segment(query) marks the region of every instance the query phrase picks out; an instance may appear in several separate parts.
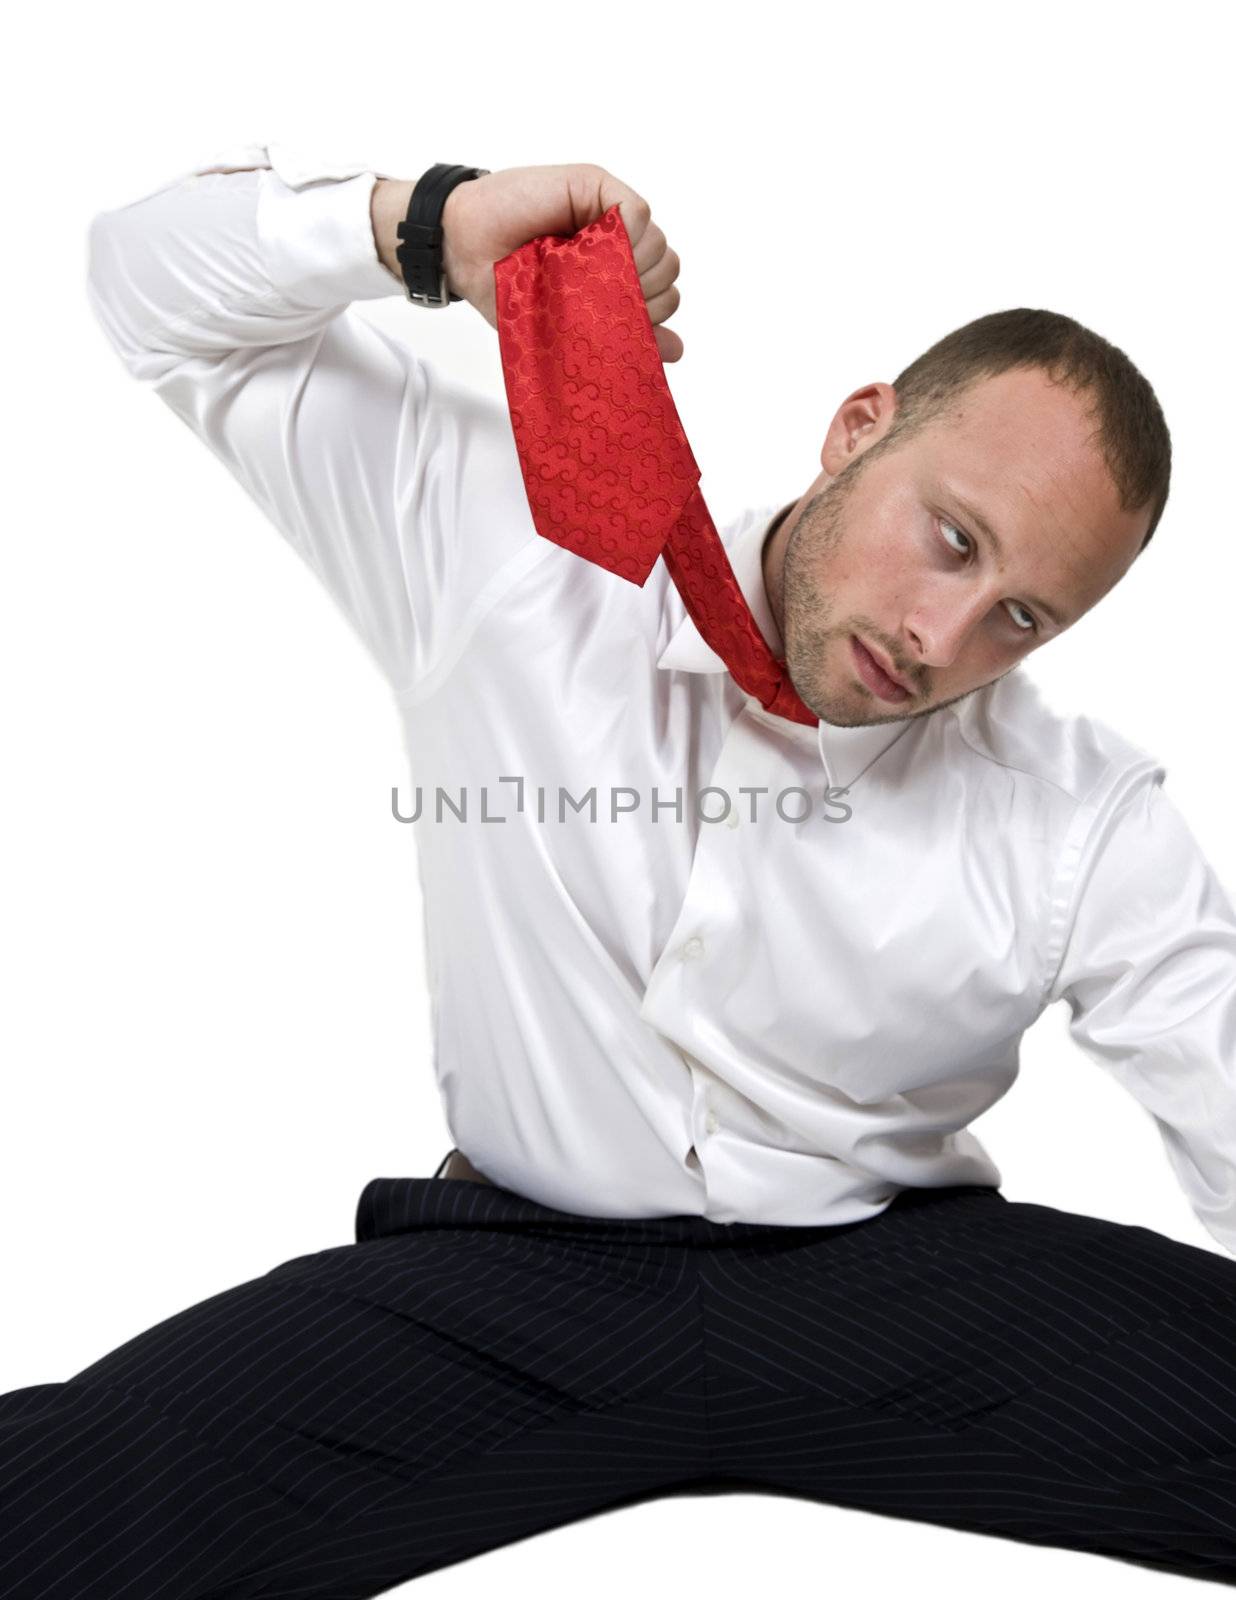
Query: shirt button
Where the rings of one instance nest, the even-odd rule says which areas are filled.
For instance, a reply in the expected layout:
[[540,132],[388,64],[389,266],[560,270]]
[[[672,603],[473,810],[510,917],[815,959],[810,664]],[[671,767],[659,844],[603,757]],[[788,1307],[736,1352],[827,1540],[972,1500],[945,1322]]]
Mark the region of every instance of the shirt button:
[[713,1134],[717,1132],[719,1125],[718,1119],[714,1111],[709,1110],[705,1120],[705,1125],[708,1133]]
[[704,950],[704,942],[699,936],[692,936],[682,945],[680,953],[683,959],[693,959],[699,956]]

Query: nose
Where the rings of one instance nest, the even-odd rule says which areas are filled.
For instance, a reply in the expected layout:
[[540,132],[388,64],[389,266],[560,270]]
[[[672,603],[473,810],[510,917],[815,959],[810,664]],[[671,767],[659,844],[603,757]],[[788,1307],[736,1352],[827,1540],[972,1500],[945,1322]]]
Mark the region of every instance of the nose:
[[907,633],[919,664],[939,668],[947,668],[955,662],[974,629],[993,604],[992,596],[984,592],[973,591],[968,597],[953,593],[916,606],[906,620]]

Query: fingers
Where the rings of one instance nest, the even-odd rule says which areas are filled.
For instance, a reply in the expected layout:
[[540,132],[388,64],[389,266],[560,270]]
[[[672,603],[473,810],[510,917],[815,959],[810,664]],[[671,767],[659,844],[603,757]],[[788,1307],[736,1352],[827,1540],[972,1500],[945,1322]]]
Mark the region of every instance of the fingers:
[[623,223],[636,261],[637,269],[641,270],[661,253],[655,242],[645,243],[651,220],[651,208],[646,199],[602,167],[592,167],[597,180],[597,215],[603,214],[615,203],[619,204]]
[[681,359],[683,352],[683,342],[675,331],[660,326],[677,311],[681,301],[680,292],[674,280],[678,275],[679,261],[675,252],[668,250],[641,277],[640,282],[644,292],[647,310],[652,323],[663,362],[672,362]]
[[605,210],[618,201],[630,244],[633,258],[646,297],[663,289],[677,276],[680,264],[677,254],[669,249],[664,231],[651,218],[651,211],[647,200],[600,168],[603,180],[600,193],[600,210]]
[[[658,261],[664,253],[666,246],[665,236],[660,227],[649,219],[640,229],[638,237],[630,235],[632,252],[637,271],[641,275]],[[629,209],[625,206],[621,209],[625,212]]]
[[663,230],[652,220],[650,207],[643,197],[602,169],[598,169],[601,180],[602,211],[617,201],[620,205],[642,291],[663,361],[678,361],[683,354],[683,342],[676,332],[660,326],[679,308],[681,298],[676,282],[680,269],[680,258],[669,246]]
[[680,269],[680,260],[676,252],[668,248],[664,233],[657,224],[651,224],[642,239],[639,249],[633,253],[637,270],[646,297],[658,293],[674,281]]
[[[675,283],[680,267],[680,258],[667,244],[663,230],[651,222],[641,239],[640,250],[649,262],[640,272],[640,282],[651,321],[655,325],[665,322],[679,307],[682,297]],[[674,334],[671,341],[661,342],[663,359],[678,359],[681,354],[681,340]],[[641,264],[636,254],[636,266]]]
[[663,362],[673,362],[681,359],[684,347],[681,338],[671,329],[658,327],[653,330]]
[[660,294],[649,297],[646,294],[646,304],[651,321],[656,324],[666,321],[677,310],[681,300],[680,294],[676,286],[672,285]]

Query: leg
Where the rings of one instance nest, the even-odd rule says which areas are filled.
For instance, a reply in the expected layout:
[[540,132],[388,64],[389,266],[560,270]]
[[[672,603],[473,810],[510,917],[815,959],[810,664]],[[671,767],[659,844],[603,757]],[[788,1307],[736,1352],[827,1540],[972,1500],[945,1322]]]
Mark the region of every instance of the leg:
[[684,1255],[616,1242],[590,1248],[552,1225],[562,1216],[497,1188],[457,1180],[380,1179],[367,1186],[357,1215],[358,1242],[297,1258],[179,1313],[127,1342],[69,1380],[0,1395],[0,1590],[8,1600],[234,1600],[254,1596],[363,1600],[423,1572],[690,1477],[697,1470],[703,1399],[698,1315]]
[[802,1229],[780,1249],[716,1251],[707,1261],[704,1290],[712,1458],[720,1470],[813,1499],[1041,1543],[1121,1556],[1215,1577],[1236,1578],[1236,1261],[1146,1230],[1034,1204],[1010,1202],[993,1190],[912,1191],[877,1219],[835,1231]]

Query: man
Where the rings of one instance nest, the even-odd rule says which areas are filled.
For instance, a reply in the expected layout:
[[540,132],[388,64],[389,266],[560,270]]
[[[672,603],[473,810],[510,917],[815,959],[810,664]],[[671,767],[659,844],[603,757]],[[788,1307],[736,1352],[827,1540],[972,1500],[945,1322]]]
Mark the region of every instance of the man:
[[[355,1243],[293,1260],[144,1332],[72,1378],[0,1397],[0,1580],[11,1597],[376,1594],[413,1575],[622,1500],[692,1486],[761,1488],[1197,1571],[1236,1573],[1236,1267],[1224,1256],[1133,1227],[1004,1199],[997,1169],[967,1126],[1013,1084],[1021,1035],[1050,1002],[1068,1001],[1075,1039],[1146,1105],[1203,1225],[1236,1255],[1236,915],[1147,754],[1099,722],[1050,710],[1019,665],[1110,593],[1152,536],[1169,492],[1170,440],[1151,388],[1124,354],[1065,316],[1000,312],[948,335],[898,377],[849,394],[829,424],[816,479],[796,501],[744,510],[722,534],[744,601],[816,724],[770,713],[708,648],[663,565],[635,585],[539,536],[507,406],[467,390],[348,308],[402,290],[395,237],[414,185],[270,147],[230,153],[91,225],[90,299],[118,355],[206,442],[328,587],[397,695],[413,756],[438,1078],[456,1147],[444,1178],[374,1179],[359,1197]],[[661,358],[676,360],[677,260],[641,197],[596,166],[492,172],[458,185],[443,214],[447,281],[499,330],[494,268],[528,240],[572,236],[618,204]]]

